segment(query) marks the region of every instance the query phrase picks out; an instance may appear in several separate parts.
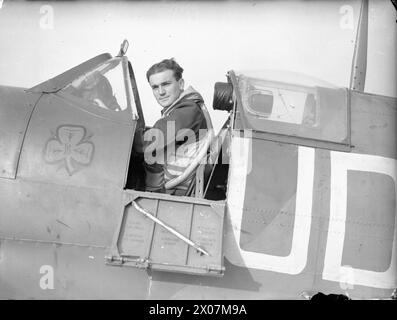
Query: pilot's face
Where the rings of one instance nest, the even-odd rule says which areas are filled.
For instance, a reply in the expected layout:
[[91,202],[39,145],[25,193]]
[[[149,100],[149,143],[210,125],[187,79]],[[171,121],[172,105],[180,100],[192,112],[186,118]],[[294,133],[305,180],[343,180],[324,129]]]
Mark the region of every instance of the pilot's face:
[[158,103],[164,108],[169,106],[173,104],[179,97],[183,90],[184,86],[184,81],[185,80],[181,79],[177,81],[175,78],[172,70],[167,70],[154,74],[149,77],[149,83],[152,89],[154,95]]

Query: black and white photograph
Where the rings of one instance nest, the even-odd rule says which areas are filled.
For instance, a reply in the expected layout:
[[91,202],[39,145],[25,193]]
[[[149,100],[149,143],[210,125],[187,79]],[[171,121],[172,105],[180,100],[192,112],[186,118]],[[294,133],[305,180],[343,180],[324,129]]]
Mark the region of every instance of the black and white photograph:
[[[280,0],[104,1],[96,0],[66,1],[0,0],[0,300],[152,300],[143,310],[142,319],[157,316],[167,319],[205,316],[238,318],[253,317],[248,301],[279,300],[397,300],[397,0]],[[167,304],[163,301],[192,301],[188,304]]]

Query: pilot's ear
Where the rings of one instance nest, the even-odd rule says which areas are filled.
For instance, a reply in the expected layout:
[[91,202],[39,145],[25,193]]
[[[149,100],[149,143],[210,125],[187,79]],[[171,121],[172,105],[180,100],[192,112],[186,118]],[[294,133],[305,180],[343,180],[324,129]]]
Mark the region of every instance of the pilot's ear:
[[184,83],[185,85],[184,80],[182,77],[178,82],[179,82],[179,86],[180,90],[182,90],[183,92],[184,88]]

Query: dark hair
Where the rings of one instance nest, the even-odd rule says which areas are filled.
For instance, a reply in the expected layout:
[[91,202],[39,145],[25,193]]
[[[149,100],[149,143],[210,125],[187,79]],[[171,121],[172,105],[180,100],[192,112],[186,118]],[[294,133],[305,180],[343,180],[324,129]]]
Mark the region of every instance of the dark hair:
[[182,77],[183,69],[173,58],[169,59],[165,59],[158,63],[157,63],[150,67],[146,74],[147,79],[149,82],[149,77],[154,74],[167,70],[172,70],[174,74],[174,76],[177,81],[181,79]]

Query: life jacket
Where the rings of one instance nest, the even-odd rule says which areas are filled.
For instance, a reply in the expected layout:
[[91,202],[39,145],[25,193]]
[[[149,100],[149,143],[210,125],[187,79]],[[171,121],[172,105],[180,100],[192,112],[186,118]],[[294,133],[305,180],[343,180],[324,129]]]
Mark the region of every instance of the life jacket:
[[[196,141],[192,143],[185,143],[175,148],[175,151],[168,154],[166,162],[164,166],[164,178],[166,189],[171,188],[170,183],[178,181],[176,188],[182,190],[187,190],[192,180],[195,176],[196,162],[205,163],[207,157],[206,157],[209,145],[213,137],[213,128],[209,113],[200,95],[190,86],[175,103],[164,111],[163,116],[170,114],[174,110],[178,102],[179,101],[188,95],[195,96],[191,93],[197,93],[201,99],[201,100],[198,104],[204,116],[207,125],[207,129],[203,135],[197,137]],[[190,165],[195,167],[180,183],[177,179],[187,170]]]

